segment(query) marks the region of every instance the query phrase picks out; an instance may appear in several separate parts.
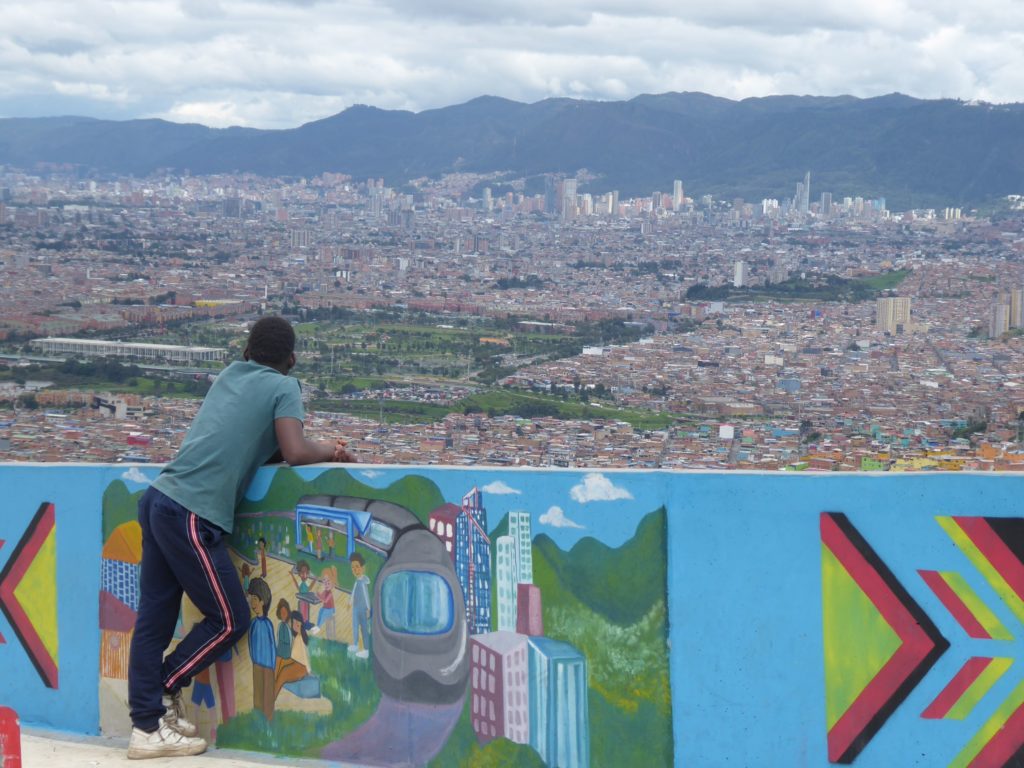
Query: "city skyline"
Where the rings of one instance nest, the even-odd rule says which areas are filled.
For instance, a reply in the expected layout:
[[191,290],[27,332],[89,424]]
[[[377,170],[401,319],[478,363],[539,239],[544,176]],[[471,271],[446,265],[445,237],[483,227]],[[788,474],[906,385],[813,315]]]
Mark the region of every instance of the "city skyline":
[[107,0],[76,3],[48,0],[40,3],[13,2],[5,6],[5,31],[0,36],[0,118],[72,114],[114,119],[155,117],[212,126],[293,127],[363,103],[387,109],[429,110],[489,94],[530,102],[554,96],[618,101],[644,93],[698,90],[733,99],[781,94],[852,95],[866,98],[896,91],[923,98],[954,98],[1002,103],[1017,100],[1024,84],[1024,50],[1019,42],[1024,23],[1024,8],[1002,0],[962,5],[913,1],[858,4],[788,2],[768,15],[746,0],[681,8],[658,0],[636,3],[608,0],[595,4],[511,2],[483,5],[451,1],[426,7],[403,0],[375,0],[366,3],[245,0],[213,3],[154,1],[126,12]]

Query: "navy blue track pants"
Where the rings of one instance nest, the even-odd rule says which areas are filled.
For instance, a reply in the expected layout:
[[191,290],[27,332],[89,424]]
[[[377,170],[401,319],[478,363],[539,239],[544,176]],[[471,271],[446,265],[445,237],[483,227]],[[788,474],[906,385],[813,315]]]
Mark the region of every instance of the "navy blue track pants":
[[[128,678],[129,702],[133,725],[148,732],[155,730],[165,710],[161,700],[164,691],[175,691],[189,684],[193,676],[211,664],[245,634],[249,624],[250,610],[238,576],[229,558],[223,530],[191,512],[155,488],[149,488],[139,501],[139,521],[142,531],[142,551],[139,609],[130,651]],[[204,616],[165,659],[164,654],[171,642],[177,622],[183,591]]]

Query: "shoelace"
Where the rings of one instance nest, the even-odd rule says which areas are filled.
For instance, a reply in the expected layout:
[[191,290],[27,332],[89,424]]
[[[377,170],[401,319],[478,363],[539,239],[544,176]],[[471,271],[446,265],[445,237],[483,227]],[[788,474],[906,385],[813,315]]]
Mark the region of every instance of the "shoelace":
[[184,718],[184,709],[180,690],[172,694],[168,694],[170,701],[170,706],[165,714],[165,720],[169,723],[175,723]]

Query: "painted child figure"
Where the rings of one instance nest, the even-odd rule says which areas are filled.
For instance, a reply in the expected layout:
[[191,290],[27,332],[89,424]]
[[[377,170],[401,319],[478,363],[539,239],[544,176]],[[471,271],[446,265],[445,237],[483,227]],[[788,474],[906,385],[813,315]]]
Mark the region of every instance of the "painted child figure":
[[[290,324],[281,317],[265,317],[254,323],[241,361],[234,362],[217,376],[176,455],[138,502],[143,554],[140,569],[140,600],[130,653],[128,679],[132,725],[127,756],[132,759],[200,754],[207,746],[183,715],[181,689],[245,635],[249,626],[250,606],[228,553],[226,539],[233,529],[235,510],[257,469],[278,453],[291,465],[354,460],[342,442],[319,442],[306,439],[303,430],[304,413],[297,380],[287,375],[295,364],[295,334]],[[204,616],[167,657],[183,591]]]
[[336,640],[336,630],[334,590],[338,582],[337,569],[333,566],[329,566],[324,569],[320,580],[324,588],[318,592],[321,604],[317,619],[317,627],[324,631],[326,639]]
[[[365,560],[360,553],[355,552],[350,555],[350,565],[355,581],[353,586],[351,598],[352,606],[352,643],[348,648],[349,652],[362,659],[368,658],[370,647],[369,620],[372,616],[372,610],[369,593],[370,580],[365,573]],[[362,635],[362,651],[359,647],[360,631]]]

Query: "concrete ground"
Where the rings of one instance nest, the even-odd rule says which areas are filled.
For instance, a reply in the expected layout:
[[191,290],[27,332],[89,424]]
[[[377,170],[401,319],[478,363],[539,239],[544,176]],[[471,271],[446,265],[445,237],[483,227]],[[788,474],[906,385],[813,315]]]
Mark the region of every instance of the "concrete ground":
[[337,767],[341,764],[294,758],[277,758],[265,755],[256,755],[240,751],[212,749],[202,756],[152,759],[142,761],[126,759],[127,740],[90,737],[32,729],[21,733],[22,768],[110,768],[114,766],[127,766],[153,768],[246,768],[271,766],[305,768]]

